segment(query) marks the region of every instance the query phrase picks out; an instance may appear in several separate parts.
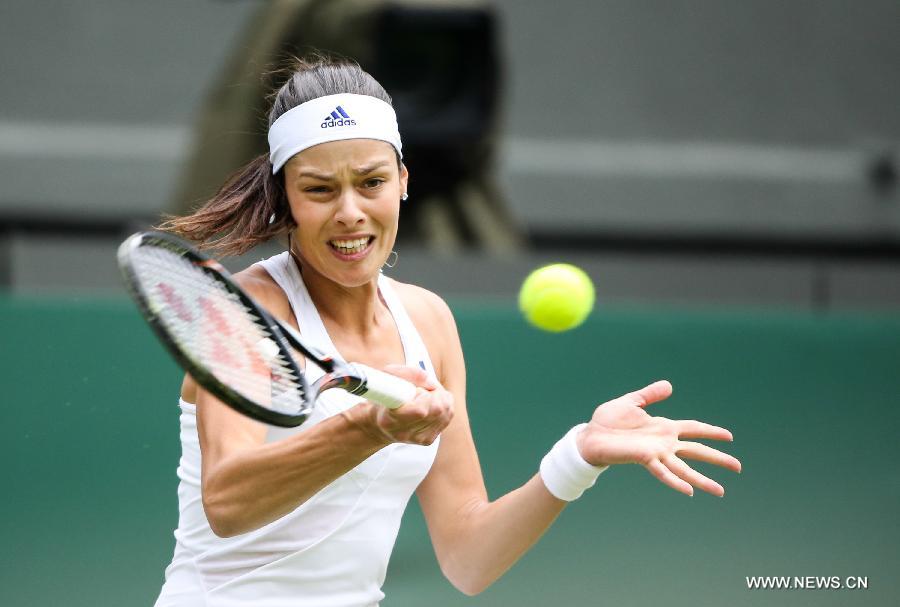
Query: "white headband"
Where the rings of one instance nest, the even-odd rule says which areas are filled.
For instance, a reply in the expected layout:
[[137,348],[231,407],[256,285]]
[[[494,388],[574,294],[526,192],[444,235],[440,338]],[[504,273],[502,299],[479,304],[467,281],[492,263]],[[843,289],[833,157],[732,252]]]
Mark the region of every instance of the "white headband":
[[318,144],[339,140],[354,139],[374,139],[390,143],[402,158],[401,143],[395,112],[389,104],[379,99],[367,95],[347,94],[338,94],[313,99],[287,111],[274,122],[268,132],[268,138],[273,174],[278,172],[295,154]]

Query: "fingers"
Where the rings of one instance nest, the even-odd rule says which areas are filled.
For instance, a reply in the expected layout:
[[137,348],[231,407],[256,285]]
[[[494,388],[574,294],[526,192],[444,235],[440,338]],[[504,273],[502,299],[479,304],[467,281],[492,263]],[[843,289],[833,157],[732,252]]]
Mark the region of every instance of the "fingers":
[[423,407],[423,421],[428,425],[435,425],[443,429],[453,417],[453,408],[454,400],[452,392],[442,389],[438,389],[431,392],[421,392],[413,402]]
[[673,489],[689,496],[693,496],[693,488],[691,484],[675,475],[670,469],[659,460],[653,460],[645,465],[649,472],[659,480]]
[[723,487],[716,482],[691,468],[682,460],[674,455],[667,455],[664,460],[664,464],[677,476],[695,487],[712,494],[720,497],[724,496],[725,491]]
[[625,396],[633,401],[638,407],[645,407],[668,398],[673,393],[673,388],[670,382],[666,380],[660,380]]
[[733,441],[733,437],[731,432],[724,428],[693,420],[681,420],[675,422],[676,427],[679,437],[690,438],[700,438],[716,440]]
[[429,390],[437,389],[437,385],[422,368],[395,364],[385,365],[383,370],[386,372],[406,380],[419,387]]
[[681,442],[675,452],[680,456],[717,465],[736,472],[741,472],[741,463],[737,458],[700,443],[692,442]]
[[397,409],[379,408],[377,420],[380,430],[394,442],[400,442],[425,445],[431,444],[453,419],[453,394],[437,386],[433,391],[420,390],[412,401]]

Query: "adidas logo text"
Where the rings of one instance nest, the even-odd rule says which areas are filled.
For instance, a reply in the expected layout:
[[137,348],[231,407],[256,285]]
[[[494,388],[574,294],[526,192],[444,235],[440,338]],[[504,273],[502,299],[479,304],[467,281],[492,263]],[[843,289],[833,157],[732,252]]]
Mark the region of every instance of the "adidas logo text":
[[336,106],[335,110],[325,117],[319,128],[326,128],[342,126],[351,126],[357,124],[355,120],[351,119],[345,110],[340,106]]

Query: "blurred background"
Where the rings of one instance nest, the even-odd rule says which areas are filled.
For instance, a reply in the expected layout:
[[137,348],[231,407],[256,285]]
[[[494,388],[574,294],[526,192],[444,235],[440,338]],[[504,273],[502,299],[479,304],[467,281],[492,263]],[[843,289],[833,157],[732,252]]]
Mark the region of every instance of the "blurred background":
[[[732,428],[745,471],[739,478],[708,469],[729,491],[725,499],[677,496],[638,469],[613,470],[502,580],[476,599],[457,594],[440,575],[416,504],[410,505],[389,572],[384,605],[706,605],[879,605],[896,604],[900,497],[897,396],[900,373],[900,77],[900,5],[890,0],[696,1],[204,0],[33,2],[6,0],[0,7],[0,372],[3,386],[0,451],[4,464],[0,604],[152,605],[174,546],[178,450],[176,393],[179,375],[121,290],[115,248],[126,235],[203,202],[234,169],[265,150],[266,74],[287,56],[319,48],[355,58],[393,94],[411,177],[392,276],[430,288],[448,299],[456,314],[469,367],[471,417],[490,493],[494,498],[526,481],[555,440],[597,403],[665,376],[677,391],[657,414],[706,420]],[[599,307],[584,327],[560,336],[527,328],[516,311],[516,289],[530,269],[552,260],[576,263],[590,273],[598,288]],[[868,576],[868,590],[748,590],[745,576]],[[275,242],[227,264],[236,269],[279,250]],[[570,377],[591,377],[589,385],[569,385]],[[500,373],[529,380],[497,383]]]

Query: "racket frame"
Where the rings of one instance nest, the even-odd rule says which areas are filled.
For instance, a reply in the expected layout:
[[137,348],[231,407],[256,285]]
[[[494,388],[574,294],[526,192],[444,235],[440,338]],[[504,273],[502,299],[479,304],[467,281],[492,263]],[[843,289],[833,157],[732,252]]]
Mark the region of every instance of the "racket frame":
[[[119,248],[117,257],[127,290],[159,340],[178,363],[198,384],[225,403],[251,418],[281,427],[296,427],[306,421],[313,409],[317,391],[312,389],[287,346],[284,327],[260,306],[233,281],[229,272],[218,262],[198,252],[185,242],[171,235],[155,232],[139,232],[126,239]],[[140,247],[149,245],[164,248],[192,263],[238,298],[243,305],[259,318],[255,323],[265,328],[296,378],[303,392],[300,396],[304,406],[296,413],[285,413],[263,407],[220,380],[208,369],[186,354],[183,348],[173,338],[157,311],[153,310],[132,259],[132,251]],[[328,371],[334,370],[328,360],[320,359],[296,339],[290,339],[291,344],[309,358],[313,358]]]
[[[215,260],[200,253],[185,241],[166,233],[147,231],[134,234],[123,242],[118,251],[118,260],[128,291],[137,304],[142,314],[165,347],[186,372],[208,391],[243,414],[263,422],[282,427],[296,427],[303,423],[311,413],[320,394],[328,389],[339,388],[358,396],[371,399],[389,408],[396,408],[415,397],[416,387],[405,380],[359,363],[349,363],[337,357],[332,357],[304,343],[298,331],[271,315],[237,284],[228,270]],[[279,412],[260,405],[227,385],[206,368],[189,357],[171,336],[163,321],[150,305],[132,261],[132,250],[149,245],[166,249],[192,263],[238,298],[243,305],[259,319],[255,322],[266,329],[297,379],[302,391],[303,408],[295,414]],[[326,373],[311,386],[288,345]]]

